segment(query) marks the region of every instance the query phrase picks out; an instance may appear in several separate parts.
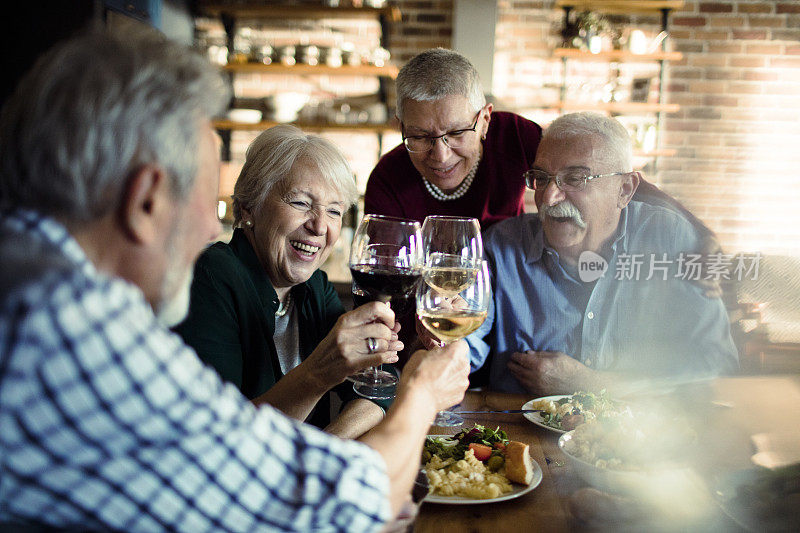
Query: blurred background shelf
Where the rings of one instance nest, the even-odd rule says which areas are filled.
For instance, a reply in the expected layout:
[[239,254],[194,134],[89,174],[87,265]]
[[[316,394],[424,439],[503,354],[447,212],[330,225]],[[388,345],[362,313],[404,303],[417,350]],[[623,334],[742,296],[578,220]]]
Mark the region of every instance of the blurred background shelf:
[[388,5],[380,8],[368,7],[309,5],[276,5],[272,3],[259,5],[253,4],[221,4],[200,2],[197,7],[200,14],[213,17],[222,16],[230,16],[242,19],[272,19],[293,18],[316,19],[339,18],[371,18],[382,17],[391,22],[399,22],[401,18],[401,12],[397,7]]
[[395,79],[398,73],[398,67],[394,65],[377,66],[373,65],[344,65],[336,67],[324,65],[317,65],[297,64],[293,65],[250,63],[233,63],[223,66],[224,70],[235,73],[283,74],[308,75],[358,76],[380,76]]
[[[397,131],[397,127],[394,123],[378,124],[354,124],[320,123],[294,122],[292,124],[307,132],[337,131],[344,132],[358,132],[381,133]],[[252,123],[234,121],[226,119],[217,119],[213,121],[213,125],[216,129],[222,130],[258,131],[267,129],[279,124],[281,122],[273,121],[263,121]]]
[[595,53],[588,50],[584,50],[573,48],[555,48],[553,56],[560,58],[566,58],[589,61],[675,61],[679,61],[683,58],[683,54],[679,52],[673,52],[659,51],[651,53],[639,54],[626,50],[606,50]]
[[602,111],[610,113],[673,113],[679,111],[680,107],[678,104],[667,104],[655,102],[573,102],[568,101],[559,103],[552,106],[563,110],[567,110],[574,111],[578,110],[591,111]]
[[612,14],[626,14],[636,12],[657,12],[663,10],[681,9],[685,4],[684,0],[556,0],[555,7],[566,8],[570,8],[578,10],[593,11]]

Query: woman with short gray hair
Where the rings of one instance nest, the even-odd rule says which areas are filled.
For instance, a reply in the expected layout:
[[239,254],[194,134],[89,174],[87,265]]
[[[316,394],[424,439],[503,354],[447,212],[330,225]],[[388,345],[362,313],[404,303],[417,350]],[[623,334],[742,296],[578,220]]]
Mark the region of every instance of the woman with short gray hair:
[[[347,313],[321,267],[339,238],[344,213],[358,199],[353,174],[341,152],[331,142],[288,125],[279,125],[261,133],[248,148],[244,165],[234,188],[233,201],[235,229],[230,243],[217,242],[202,254],[196,265],[188,319],[175,329],[201,357],[256,404],[268,403],[294,418],[310,422],[340,436],[355,438],[381,420],[383,407],[355,396],[345,378],[361,369],[378,364],[395,362],[402,345],[397,339],[394,315],[388,307],[375,301]],[[345,405],[341,415],[330,424],[329,390],[336,388]]]

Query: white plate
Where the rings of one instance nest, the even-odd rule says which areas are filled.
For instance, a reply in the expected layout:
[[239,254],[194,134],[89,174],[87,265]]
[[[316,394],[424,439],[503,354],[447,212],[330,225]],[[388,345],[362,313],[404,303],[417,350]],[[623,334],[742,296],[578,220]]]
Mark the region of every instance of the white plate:
[[[523,416],[536,425],[557,433],[562,434],[566,432],[564,431],[545,424],[544,420],[540,413],[535,412],[533,413],[523,413]],[[571,395],[554,395],[550,396],[542,397],[531,400],[523,405],[521,409],[533,409],[534,402],[541,400],[547,400],[556,401],[565,398],[571,397]]]
[[428,503],[459,505],[480,504],[501,502],[519,497],[535,489],[541,482],[543,478],[542,469],[536,461],[532,458],[533,473],[533,477],[530,485],[524,486],[512,483],[512,491],[499,497],[487,499],[479,499],[467,498],[459,496],[444,496],[432,494],[428,494],[422,501]]
[[[532,458],[533,475],[531,483],[526,486],[512,483],[512,492],[503,495],[496,498],[484,499],[479,499],[467,498],[459,496],[444,496],[432,494],[428,494],[421,502],[458,505],[493,503],[504,501],[516,498],[530,492],[540,484],[543,478],[543,473],[539,464]],[[428,437],[439,438],[452,438],[454,435],[428,435]],[[424,468],[420,470],[424,473]]]

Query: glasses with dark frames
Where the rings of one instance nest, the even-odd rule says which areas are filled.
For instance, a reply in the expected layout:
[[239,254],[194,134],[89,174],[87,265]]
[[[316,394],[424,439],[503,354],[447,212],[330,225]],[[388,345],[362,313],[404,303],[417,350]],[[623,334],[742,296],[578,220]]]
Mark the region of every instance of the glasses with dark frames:
[[403,133],[403,141],[408,151],[413,153],[422,152],[426,152],[432,149],[438,139],[441,139],[445,145],[452,149],[458,149],[465,145],[468,138],[468,132],[475,132],[481,111],[478,111],[472,126],[468,128],[450,131],[438,136],[418,135],[407,136]]

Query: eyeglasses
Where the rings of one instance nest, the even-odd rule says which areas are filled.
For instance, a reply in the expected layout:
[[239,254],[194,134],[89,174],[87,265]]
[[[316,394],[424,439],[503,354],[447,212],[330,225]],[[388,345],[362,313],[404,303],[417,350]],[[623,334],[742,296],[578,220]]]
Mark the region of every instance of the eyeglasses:
[[476,131],[478,121],[481,111],[478,111],[473,124],[470,128],[456,130],[450,131],[438,136],[417,135],[413,136],[405,136],[403,133],[403,141],[408,151],[413,153],[420,152],[426,152],[430,150],[434,147],[436,140],[441,139],[445,145],[452,149],[460,148],[464,146],[467,140],[467,133]]
[[594,175],[589,175],[588,169],[565,168],[553,175],[539,169],[532,169],[527,171],[523,174],[528,188],[535,190],[544,190],[552,179],[555,179],[556,184],[559,189],[566,192],[580,191],[584,189],[588,181],[598,178],[609,176],[631,174],[628,172],[618,172]]

